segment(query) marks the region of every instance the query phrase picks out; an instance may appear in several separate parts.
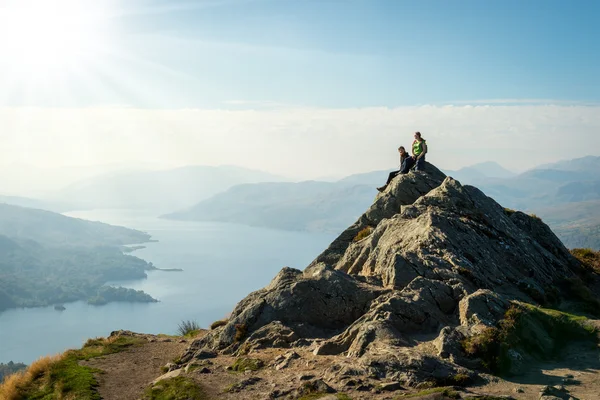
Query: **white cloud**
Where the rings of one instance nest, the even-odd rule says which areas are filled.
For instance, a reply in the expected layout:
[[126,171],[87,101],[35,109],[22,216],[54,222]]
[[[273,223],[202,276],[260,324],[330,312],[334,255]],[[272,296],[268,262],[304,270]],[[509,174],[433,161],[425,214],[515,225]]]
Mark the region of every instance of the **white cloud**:
[[197,109],[159,110],[124,108],[90,108],[72,109],[0,108],[0,158],[4,164],[23,163],[52,167],[67,165],[91,165],[113,163],[178,165],[201,164],[209,165],[232,164],[265,170],[299,178],[311,178],[393,168],[397,162],[396,148],[400,145],[410,146],[413,131],[420,130],[430,145],[429,161],[445,168],[453,169],[492,159],[513,170],[523,170],[542,163],[600,153],[600,107],[543,105],[511,106],[426,106],[417,107],[337,109],[290,108],[268,110],[201,110]]

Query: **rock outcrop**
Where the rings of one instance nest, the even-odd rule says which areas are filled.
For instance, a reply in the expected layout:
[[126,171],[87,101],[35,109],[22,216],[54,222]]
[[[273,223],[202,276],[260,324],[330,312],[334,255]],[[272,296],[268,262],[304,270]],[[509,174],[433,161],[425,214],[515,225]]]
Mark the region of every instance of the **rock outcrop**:
[[397,381],[413,386],[426,382],[448,383],[456,376],[473,378],[478,370],[462,353],[460,343],[463,339],[498,323],[513,300],[539,304],[540,299],[558,296],[557,283],[573,276],[580,264],[541,220],[523,213],[506,210],[475,187],[465,186],[428,164],[426,172],[414,172],[398,176],[383,193],[378,194],[372,206],[303,271],[285,267],[267,287],[250,294],[235,307],[227,323],[192,343],[182,358],[182,366],[207,350],[239,355],[267,347],[285,348],[306,347],[318,355],[345,355],[325,376],[327,382],[340,382],[347,377],[361,375]]

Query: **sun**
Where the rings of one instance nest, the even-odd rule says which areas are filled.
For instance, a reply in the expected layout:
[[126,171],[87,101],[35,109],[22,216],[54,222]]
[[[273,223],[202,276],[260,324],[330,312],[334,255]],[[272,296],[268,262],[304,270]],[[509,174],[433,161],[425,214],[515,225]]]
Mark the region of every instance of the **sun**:
[[99,9],[95,0],[17,0],[0,2],[0,59],[16,75],[32,77],[51,77],[70,69],[79,67],[103,49],[106,44],[106,31],[103,25],[103,10]]

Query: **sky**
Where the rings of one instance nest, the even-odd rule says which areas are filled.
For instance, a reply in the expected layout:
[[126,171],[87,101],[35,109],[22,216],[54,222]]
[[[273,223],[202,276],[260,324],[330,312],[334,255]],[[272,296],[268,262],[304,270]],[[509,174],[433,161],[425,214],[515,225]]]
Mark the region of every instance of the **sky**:
[[0,164],[7,166],[26,164],[40,167],[147,164],[166,166],[235,164],[304,179],[348,174],[395,167],[398,145],[409,145],[414,131],[420,130],[430,143],[430,161],[452,170],[490,159],[518,172],[542,163],[600,153],[600,2],[593,0],[556,1],[404,0],[95,0],[0,0]]

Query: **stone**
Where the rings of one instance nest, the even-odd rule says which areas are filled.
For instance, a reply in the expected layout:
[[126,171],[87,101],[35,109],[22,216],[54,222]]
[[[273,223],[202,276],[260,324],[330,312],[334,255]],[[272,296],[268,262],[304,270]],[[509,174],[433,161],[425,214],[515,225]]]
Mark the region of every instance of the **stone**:
[[177,377],[181,375],[183,371],[182,369],[177,369],[166,373],[155,379],[152,383],[152,385],[156,385],[159,382],[166,379],[169,379]]
[[[316,356],[339,357],[323,378],[335,385],[355,381],[357,388],[367,383],[358,383],[361,377],[397,382],[412,387],[445,381],[454,376],[477,378],[480,364],[464,355],[461,344],[464,339],[497,325],[514,301],[530,302],[543,297],[566,279],[573,278],[580,265],[543,221],[520,212],[509,212],[478,189],[446,176],[431,164],[427,164],[426,172],[404,174],[395,178],[358,220],[341,234],[304,271],[284,267],[267,286],[250,294],[237,304],[224,326],[192,341],[181,358],[184,363],[218,353],[240,356],[265,348],[290,348],[294,355],[294,346],[305,346]],[[529,359],[525,349],[511,349],[509,356],[517,367]],[[287,368],[294,359],[282,356],[270,364],[277,370]],[[427,337],[433,354],[426,354],[415,347]],[[357,232],[369,227],[370,234],[361,240],[355,240]],[[361,375],[348,375],[349,370],[361,371]]]

